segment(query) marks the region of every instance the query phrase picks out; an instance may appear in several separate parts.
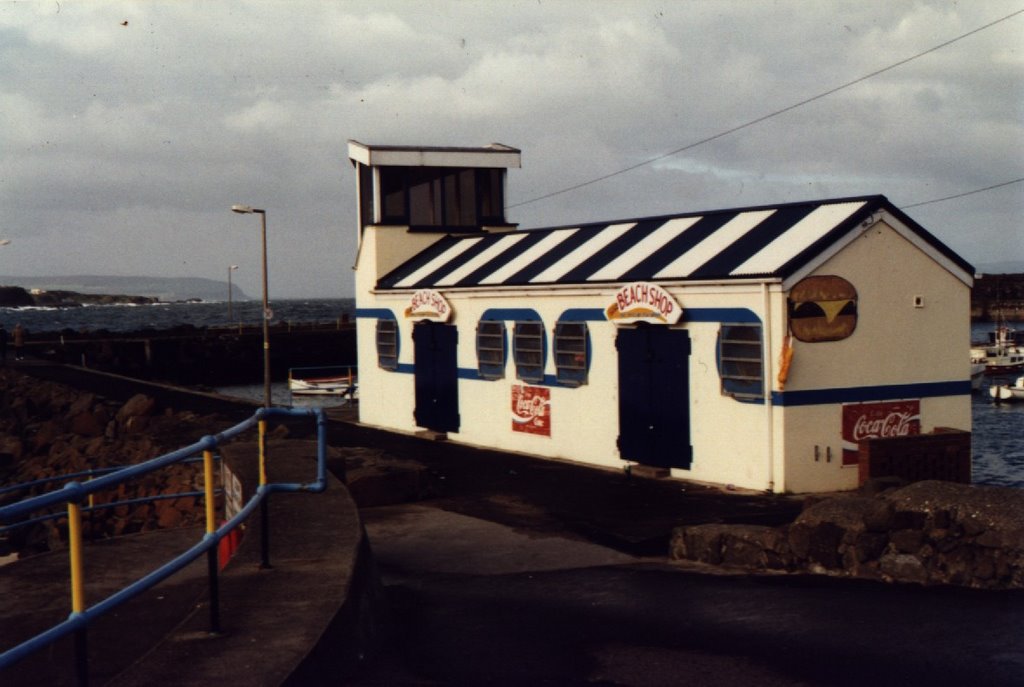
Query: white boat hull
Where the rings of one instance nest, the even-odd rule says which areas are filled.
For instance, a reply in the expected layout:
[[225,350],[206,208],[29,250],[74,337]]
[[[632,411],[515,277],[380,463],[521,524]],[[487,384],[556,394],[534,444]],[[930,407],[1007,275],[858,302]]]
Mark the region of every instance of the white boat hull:
[[1013,402],[1024,401],[1024,376],[1017,379],[1013,385],[1005,384],[1000,385],[996,384],[989,387],[989,392],[994,401],[999,402]]

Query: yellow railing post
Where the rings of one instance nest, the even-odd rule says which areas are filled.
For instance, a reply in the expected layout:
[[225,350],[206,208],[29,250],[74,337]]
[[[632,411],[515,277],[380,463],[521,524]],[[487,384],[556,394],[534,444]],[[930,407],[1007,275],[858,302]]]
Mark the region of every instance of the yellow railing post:
[[215,507],[214,494],[215,490],[214,479],[213,454],[212,450],[204,450],[203,454],[204,466],[204,482],[205,504],[206,528],[207,534],[213,534],[216,530]]
[[[79,503],[68,501],[68,529],[70,572],[71,578],[71,595],[72,615],[77,615],[85,612],[85,601],[82,544],[81,508]],[[85,627],[75,631],[75,663],[78,685],[88,685],[88,662],[87,639]]]
[[68,531],[70,560],[72,614],[85,611],[84,592],[82,546],[81,508],[78,503],[68,502]]
[[[261,568],[268,569],[272,567],[269,558],[269,517],[268,494],[264,493],[260,506],[261,522],[260,532],[261,546]],[[262,491],[267,484],[266,455],[266,445],[267,421],[261,418],[258,422],[259,468],[259,487]]]
[[266,435],[267,421],[263,419],[258,420],[259,452],[259,486],[265,486],[267,483],[266,460]]
[[[208,579],[210,591],[210,633],[215,634],[220,634],[219,609],[219,574],[218,547],[214,546],[207,550],[208,568]],[[217,529],[216,520],[214,494],[214,481],[213,452],[209,448],[203,451],[206,530],[207,536],[213,536]]]

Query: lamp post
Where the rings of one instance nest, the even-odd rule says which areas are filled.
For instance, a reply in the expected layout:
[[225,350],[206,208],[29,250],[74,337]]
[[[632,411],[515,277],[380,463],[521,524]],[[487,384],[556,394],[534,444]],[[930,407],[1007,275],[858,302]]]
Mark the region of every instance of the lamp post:
[[[261,219],[262,262],[263,348],[264,407],[270,408],[272,404],[271,393],[270,365],[269,322],[270,314],[268,292],[266,226],[266,213],[264,209],[258,209],[244,205],[232,205],[231,211],[242,214],[259,214]],[[261,568],[271,568],[269,557],[269,522],[268,495],[260,502],[261,522],[260,534],[261,544]],[[261,491],[267,484],[267,461],[266,438],[267,423],[265,418],[258,421],[259,433],[259,483]]]
[[238,265],[230,265],[227,270],[228,280],[228,309],[229,323],[233,318],[233,306],[232,272],[238,269]]
[[269,321],[270,313],[268,297],[267,258],[266,229],[266,213],[265,209],[259,209],[244,205],[232,205],[231,211],[242,214],[259,214],[261,218],[262,264],[262,291],[263,323],[262,327],[263,339],[264,407],[271,407],[270,353],[269,334]]

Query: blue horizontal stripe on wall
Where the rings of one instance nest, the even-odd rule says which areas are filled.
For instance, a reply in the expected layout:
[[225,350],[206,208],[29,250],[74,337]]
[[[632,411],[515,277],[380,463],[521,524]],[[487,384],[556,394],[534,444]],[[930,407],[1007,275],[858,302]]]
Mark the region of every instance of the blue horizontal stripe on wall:
[[937,382],[909,384],[838,388],[797,391],[772,392],[772,401],[775,405],[788,407],[845,403],[850,403],[967,395],[972,394],[970,380]]
[[598,308],[574,308],[566,310],[556,319],[561,322],[606,321],[605,310]]
[[496,321],[542,321],[542,319],[535,309],[528,308],[491,308],[484,311],[480,318],[481,320]]
[[687,308],[684,304],[681,322],[701,322],[706,323],[710,322],[723,323],[753,323],[760,324],[761,320],[757,314],[746,308]]
[[379,319],[396,319],[396,317],[391,309],[379,308],[357,308],[355,312],[356,318]]

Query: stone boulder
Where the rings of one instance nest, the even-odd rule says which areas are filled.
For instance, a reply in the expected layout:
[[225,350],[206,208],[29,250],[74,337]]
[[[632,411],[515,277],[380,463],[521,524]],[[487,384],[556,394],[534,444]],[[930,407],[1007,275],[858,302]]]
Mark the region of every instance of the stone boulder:
[[947,584],[981,588],[1024,588],[1024,490],[933,481],[923,481],[869,496],[854,494],[810,501],[793,523],[776,529],[743,525],[701,525],[676,528],[672,537],[669,558],[756,570],[785,570],[923,584]]
[[155,399],[143,394],[136,394],[127,401],[116,414],[115,418],[119,423],[124,424],[131,418],[148,416],[152,414],[156,406]]

